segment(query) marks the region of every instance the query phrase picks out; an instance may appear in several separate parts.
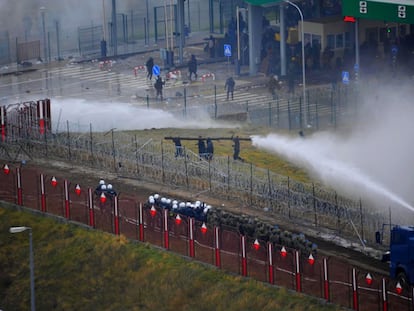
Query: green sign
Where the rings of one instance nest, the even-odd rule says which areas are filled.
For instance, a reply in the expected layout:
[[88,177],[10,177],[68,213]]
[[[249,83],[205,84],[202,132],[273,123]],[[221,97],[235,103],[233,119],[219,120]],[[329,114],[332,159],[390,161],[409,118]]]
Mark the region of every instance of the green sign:
[[414,0],[342,0],[342,11],[344,16],[349,16],[368,19],[409,24],[414,24]]
[[245,2],[249,3],[249,4],[258,6],[272,4],[276,5],[277,4],[281,2],[284,2],[284,0],[245,0]]

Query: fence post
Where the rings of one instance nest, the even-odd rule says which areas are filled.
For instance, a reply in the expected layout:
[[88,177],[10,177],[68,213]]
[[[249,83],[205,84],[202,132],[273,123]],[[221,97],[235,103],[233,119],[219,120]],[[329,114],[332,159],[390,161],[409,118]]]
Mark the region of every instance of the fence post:
[[6,140],[6,106],[0,106],[0,116],[1,134],[2,142],[5,142]]
[[246,249],[246,239],[244,235],[241,235],[241,241],[242,259],[242,276],[247,276],[247,266]]
[[360,216],[361,232],[361,237],[363,241],[365,240],[364,233],[364,224],[362,204],[362,200],[360,198],[359,202],[360,206]]
[[301,281],[300,264],[300,260],[299,251],[297,250],[295,250],[295,263],[296,269],[295,273],[296,279],[296,290],[297,292],[301,292],[302,288],[301,287]]
[[271,127],[272,125],[272,117],[271,110],[272,112],[271,106],[271,102],[269,102],[268,105],[268,111],[269,121],[269,125],[267,126]]
[[164,163],[164,156],[163,143],[161,140],[161,164],[162,176],[162,180],[163,184],[165,182],[165,178]]
[[17,204],[19,205],[23,205],[22,189],[21,172],[20,168],[18,166],[16,169],[16,177],[17,195]]
[[318,102],[319,101],[315,100],[315,112],[316,116],[315,117],[316,129],[319,130],[319,117]]
[[215,84],[214,87],[214,108],[215,106],[214,118],[217,119],[218,108],[217,103],[217,89],[216,91],[217,86]]
[[219,227],[215,226],[214,229],[215,250],[215,266],[221,268],[221,264],[220,249],[220,234]]
[[288,194],[288,216],[290,220],[291,217],[291,210],[290,195],[290,178],[288,175],[287,180],[287,186],[288,190],[287,188]]
[[250,163],[250,204],[253,205],[253,163]]
[[[383,311],[387,311],[388,309],[388,303],[387,294],[386,283],[386,279],[384,278],[382,278],[382,301]],[[414,288],[413,289],[414,291]]]
[[324,297],[326,301],[329,301],[329,285],[328,272],[328,268],[327,259],[325,256],[323,259],[323,267],[324,285]]
[[139,205],[139,216],[138,214],[139,220],[138,224],[139,226],[139,240],[143,242],[144,240],[144,229],[143,212],[143,207],[141,202]]
[[69,191],[68,182],[65,178],[64,180],[64,188],[65,206],[65,215],[66,219],[70,219],[70,208]]
[[114,197],[114,233],[115,235],[119,235],[120,234],[119,227],[119,212],[118,201],[118,197],[116,194]]
[[190,217],[188,222],[189,230],[189,253],[190,257],[195,257],[194,244],[194,219]]
[[147,93],[146,97],[147,107],[148,110],[150,105],[149,102],[149,96]]
[[314,217],[314,224],[316,228],[317,226],[317,212],[316,207],[315,190],[315,185],[316,184],[312,183],[313,200]]
[[184,88],[184,109],[183,114],[185,118],[187,115],[187,94],[185,86]]
[[91,188],[88,188],[88,198],[89,216],[89,226],[95,228],[94,210],[94,206],[92,190]]
[[273,258],[273,244],[270,242],[267,243],[268,255],[268,271],[269,275],[268,277],[268,281],[270,284],[274,284],[274,275]]
[[68,158],[70,162],[71,160],[71,149],[70,136],[69,121],[67,121],[67,136],[68,152]]
[[292,129],[291,124],[291,112],[290,99],[288,99],[288,129],[290,130]]
[[168,250],[169,248],[169,235],[168,218],[168,209],[164,209],[163,212],[163,222],[164,240],[164,248]]
[[230,197],[230,176],[231,178],[230,173],[230,156],[228,156],[227,159],[227,199],[231,198]]
[[94,158],[93,151],[93,138],[92,125],[90,122],[90,149],[91,159],[93,163],[93,156]]
[[45,189],[44,176],[41,172],[40,176],[40,180],[41,202],[41,210],[42,212],[46,212],[46,202]]
[[353,300],[353,310],[359,310],[358,302],[358,298],[357,281],[356,270],[354,267],[352,270],[352,282]]

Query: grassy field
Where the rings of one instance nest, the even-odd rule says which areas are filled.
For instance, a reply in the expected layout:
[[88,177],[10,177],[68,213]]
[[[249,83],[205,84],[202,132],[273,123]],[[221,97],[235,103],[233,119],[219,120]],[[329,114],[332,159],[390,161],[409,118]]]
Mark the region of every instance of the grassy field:
[[[131,135],[136,135],[142,141],[151,139],[155,142],[163,142],[163,144],[173,144],[172,140],[163,140],[168,136],[189,137],[196,138],[200,136],[204,138],[210,137],[214,138],[221,137],[230,137],[238,135],[241,137],[248,138],[252,135],[268,135],[269,129],[254,128],[246,126],[245,127],[231,128],[190,129],[155,129],[139,131],[135,131],[127,132]],[[252,163],[256,166],[261,168],[268,169],[272,172],[292,178],[299,182],[312,182],[305,171],[290,163],[284,159],[278,156],[252,146],[251,142],[247,141],[240,141],[241,150],[240,155],[247,162]],[[214,154],[217,156],[228,156],[232,157],[233,154],[232,141],[228,140],[219,140],[214,142]],[[187,141],[183,140],[182,143],[184,148],[198,154],[197,141]],[[278,131],[279,134],[296,136],[298,132]]]
[[28,310],[30,305],[29,276],[29,241],[27,232],[15,234],[8,233],[11,226],[29,226],[33,228],[36,299],[37,310],[225,310],[320,310],[343,310],[336,306],[329,305],[319,300],[262,283],[228,274],[211,267],[144,244],[131,242],[124,238],[60,222],[55,219],[33,214],[27,211],[17,211],[3,206],[0,210],[0,310]]

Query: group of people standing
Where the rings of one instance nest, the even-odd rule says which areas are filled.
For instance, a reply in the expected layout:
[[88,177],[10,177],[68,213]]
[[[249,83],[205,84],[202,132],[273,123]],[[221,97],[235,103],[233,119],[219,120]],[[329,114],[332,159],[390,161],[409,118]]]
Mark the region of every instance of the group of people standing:
[[205,159],[209,161],[213,159],[214,151],[214,146],[212,141],[211,138],[207,138],[206,143],[202,138],[200,135],[197,143],[199,156],[200,160],[203,159]]
[[[157,99],[160,95],[160,99],[163,100],[163,87],[165,84],[165,80],[164,82],[159,74],[154,84],[154,87],[156,91],[156,97]],[[147,77],[148,80],[152,80],[154,69],[154,60],[151,56],[147,61],[146,63]]]
[[[198,66],[196,56],[193,54],[188,62],[189,80],[192,81],[193,75],[196,81],[198,77],[197,68]],[[233,101],[234,97],[235,81],[232,76],[226,79],[224,88],[227,94],[227,100],[229,100],[230,96]],[[163,101],[163,88],[165,84],[160,75],[158,75],[154,84],[154,87],[156,91],[156,98],[160,97]],[[146,62],[147,78],[148,80],[152,80],[154,69],[154,60],[151,56]]]
[[[213,140],[209,137],[206,139],[199,135],[196,145],[198,148],[199,159],[202,160],[204,159],[210,162],[213,158],[214,152],[214,147]],[[224,139],[228,139],[232,140],[233,144],[233,159],[236,160],[245,161],[240,156],[240,140],[239,136],[229,138],[221,138]],[[185,153],[182,145],[180,137],[173,137],[171,138],[167,138],[172,140],[175,146],[175,157],[184,157]],[[195,139],[189,138],[183,138],[189,140],[193,140]]]

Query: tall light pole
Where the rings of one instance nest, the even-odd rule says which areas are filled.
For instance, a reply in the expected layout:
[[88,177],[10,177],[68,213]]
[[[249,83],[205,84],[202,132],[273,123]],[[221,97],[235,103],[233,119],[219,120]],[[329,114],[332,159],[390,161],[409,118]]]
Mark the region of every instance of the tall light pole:
[[47,41],[46,36],[45,19],[45,13],[46,9],[43,5],[40,9],[42,20],[42,24],[43,38],[44,56],[44,62],[47,62]]
[[289,4],[296,8],[298,11],[300,15],[302,24],[301,31],[302,51],[302,75],[303,93],[304,113],[304,120],[305,128],[308,124],[307,123],[307,111],[306,90],[306,77],[305,66],[306,68],[305,59],[305,53],[304,45],[305,47],[304,36],[304,21],[303,14],[299,6],[292,2],[288,0],[284,0],[284,2]]
[[23,226],[19,227],[10,227],[9,232],[13,234],[15,233],[19,233],[28,230],[29,232],[29,243],[30,263],[30,280],[31,300],[31,311],[35,311],[35,296],[34,275],[34,266],[33,251],[32,232],[32,228],[30,227],[26,227]]

